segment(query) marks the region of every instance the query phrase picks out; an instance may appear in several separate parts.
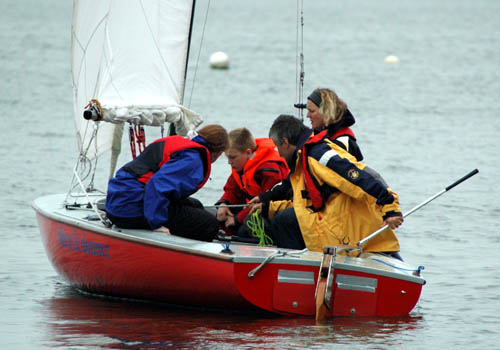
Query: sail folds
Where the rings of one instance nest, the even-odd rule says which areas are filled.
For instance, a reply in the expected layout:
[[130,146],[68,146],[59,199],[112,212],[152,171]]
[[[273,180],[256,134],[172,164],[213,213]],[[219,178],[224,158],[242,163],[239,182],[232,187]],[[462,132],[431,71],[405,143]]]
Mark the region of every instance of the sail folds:
[[[110,149],[115,123],[126,121],[156,126],[161,125],[166,121],[174,122],[181,118],[187,110],[181,105],[183,95],[193,0],[74,0],[72,36],[72,69],[75,109],[75,118],[80,149],[88,149],[87,157],[92,158]],[[83,111],[91,99],[97,99],[102,106],[104,120],[112,123],[88,121],[82,117]],[[89,144],[92,132],[98,123],[98,137]]]

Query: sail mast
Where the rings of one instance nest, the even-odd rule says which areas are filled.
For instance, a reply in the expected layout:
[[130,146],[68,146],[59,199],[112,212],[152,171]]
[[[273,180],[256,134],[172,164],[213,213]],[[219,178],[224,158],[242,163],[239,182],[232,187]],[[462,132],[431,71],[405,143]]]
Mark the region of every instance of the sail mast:
[[[184,82],[180,92],[179,104],[184,105],[184,100],[186,84],[187,75],[189,60],[191,45],[191,41],[193,28],[195,8],[196,4],[196,0],[193,0],[192,3],[190,20],[190,24],[188,36],[187,49],[184,71]],[[168,135],[177,135],[176,129],[174,123],[170,123],[168,130]],[[164,124],[161,127],[161,135],[163,138],[164,132]]]
[[190,53],[191,43],[192,33],[193,29],[194,17],[195,12],[196,0],[193,0],[192,5],[190,24],[189,32],[188,36],[187,51],[185,66],[184,77],[184,85],[181,92],[180,99],[180,104],[183,104],[185,92],[185,82],[186,82],[188,66]]

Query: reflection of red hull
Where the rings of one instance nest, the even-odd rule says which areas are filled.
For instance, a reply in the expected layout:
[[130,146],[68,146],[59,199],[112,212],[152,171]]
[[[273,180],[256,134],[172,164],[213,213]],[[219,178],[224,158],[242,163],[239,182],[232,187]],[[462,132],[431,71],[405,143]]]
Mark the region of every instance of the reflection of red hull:
[[[269,261],[250,279],[249,272],[278,250],[247,245],[231,245],[232,254],[221,253],[221,244],[200,242],[146,231],[108,229],[98,222],[86,220],[88,212],[65,209],[56,204],[62,202],[60,195],[39,198],[34,204],[44,245],[50,260],[58,272],[74,286],[93,293],[129,298],[152,300],[177,304],[219,308],[250,309],[255,307],[280,314],[315,316],[315,289],[322,254],[310,252],[302,253],[290,251]],[[387,316],[408,314],[418,301],[424,280],[406,271],[409,266],[389,258],[364,254],[359,258],[338,256],[334,266],[335,275],[332,290],[332,303],[329,315]]]
[[175,348],[179,349],[196,348],[245,348],[278,349],[285,348],[286,341],[302,342],[302,348],[308,348],[307,343],[316,338],[315,345],[325,341],[324,348],[331,347],[335,339],[351,339],[351,343],[374,340],[378,344],[390,342],[418,326],[421,321],[420,317],[408,316],[385,318],[363,318],[343,317],[330,320],[327,327],[316,327],[314,319],[301,317],[287,318],[258,314],[238,313],[225,313],[178,309],[138,303],[123,305],[123,303],[72,295],[71,291],[63,287],[55,296],[41,301],[46,311],[44,323],[50,329],[49,333],[53,341],[57,342],[58,348],[143,349],[154,349]]

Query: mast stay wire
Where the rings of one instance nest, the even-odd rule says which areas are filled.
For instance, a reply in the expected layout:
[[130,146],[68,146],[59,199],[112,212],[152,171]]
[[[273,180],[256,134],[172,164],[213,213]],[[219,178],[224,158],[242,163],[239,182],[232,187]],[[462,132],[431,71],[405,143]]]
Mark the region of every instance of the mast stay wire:
[[297,11],[296,34],[296,99],[297,103],[293,105],[298,109],[297,116],[299,118],[303,121],[303,109],[305,108],[305,104],[303,102],[303,89],[305,73],[304,70],[304,50],[303,31],[304,25],[303,4],[303,0],[297,0]]
[[207,25],[208,17],[211,1],[212,0],[209,0],[207,6],[206,12],[205,15],[205,19],[202,32],[198,54],[196,62],[195,67],[192,84],[191,86],[191,90],[189,98],[189,101],[186,107],[190,108],[191,104],[191,101],[194,91],[195,84],[197,72],[203,44],[206,26]]
[[[303,33],[304,23],[303,0],[297,0],[297,11],[296,34],[296,97],[297,103],[293,105],[298,109],[298,116],[303,122],[303,109],[305,108],[305,104],[303,102],[303,90],[305,74],[304,67],[304,46]],[[189,100],[186,107],[190,108],[195,86],[196,79],[204,38],[210,8],[211,4],[211,0],[209,0],[207,6],[200,44],[198,53],[195,65],[193,78],[191,86],[191,91],[189,96]]]

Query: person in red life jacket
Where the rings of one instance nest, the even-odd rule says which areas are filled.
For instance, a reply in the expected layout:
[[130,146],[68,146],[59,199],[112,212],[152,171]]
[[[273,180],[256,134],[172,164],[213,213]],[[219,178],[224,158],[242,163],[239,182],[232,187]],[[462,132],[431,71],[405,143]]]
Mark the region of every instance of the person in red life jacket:
[[316,88],[308,97],[306,106],[308,111],[307,116],[310,120],[312,128],[315,134],[321,134],[340,146],[353,155],[357,161],[363,161],[363,156],[357,143],[354,133],[350,127],[355,123],[354,117],[348,108],[346,103],[332,90],[325,88]]
[[197,200],[189,197],[200,189],[210,176],[211,164],[217,160],[228,145],[228,136],[226,131],[221,125],[207,125],[194,134],[191,139],[176,135],[161,138],[148,145],[140,155],[122,167],[109,182],[105,208],[108,217],[117,227],[135,229],[149,229],[204,241],[212,241],[219,229],[219,223],[213,215],[204,209],[202,204]]
[[358,161],[342,147],[320,135],[312,135],[299,149],[297,140],[311,132],[296,117],[281,114],[274,122],[269,133],[276,145],[280,154],[289,162],[295,161],[295,166],[289,178],[293,193],[292,200],[271,201],[267,203],[260,203],[252,207],[251,211],[260,208],[262,213],[271,220],[271,234],[278,247],[297,249],[307,248],[313,251],[322,251],[326,245],[354,245],[386,223],[390,225],[388,229],[365,245],[364,250],[368,251],[388,253],[399,259],[399,243],[393,231],[402,224],[403,220],[397,194],[370,172],[365,170],[367,165]]
[[[350,127],[355,124],[355,119],[347,107],[347,104],[332,90],[325,88],[316,88],[308,97],[306,107],[308,111],[307,116],[310,120],[313,133],[319,137],[326,137],[336,144],[343,148],[355,157],[357,161],[363,161],[363,156],[359,147],[354,133]],[[250,201],[250,205],[255,205],[259,203],[266,203],[272,200],[292,199],[292,189],[288,179],[281,184],[272,188],[272,190],[264,192]],[[374,170],[370,168],[366,169],[370,171],[382,181],[384,181],[380,175]],[[306,140],[302,136],[302,140],[297,149],[301,149],[303,144]],[[291,170],[295,167],[295,162],[291,162],[294,164],[289,164]],[[307,129],[307,134],[311,129]]]
[[[310,120],[314,133],[318,138],[325,137],[344,149],[356,158],[357,161],[363,161],[363,156],[359,147],[354,133],[350,127],[355,123],[354,117],[348,108],[346,103],[332,90],[325,88],[317,88],[308,96],[307,103],[307,108],[308,112],[307,116]],[[368,172],[379,180],[387,187],[387,183],[377,171],[370,167],[366,166],[364,170]]]
[[255,139],[251,132],[246,128],[239,128],[229,132],[229,146],[225,153],[232,171],[224,187],[224,193],[216,204],[220,206],[217,211],[217,218],[229,231],[238,230],[238,235],[243,236],[248,236],[248,231],[245,225],[242,225],[248,214],[248,208],[238,209],[229,208],[227,205],[243,204],[247,203],[250,199],[271,188],[278,183],[287,178],[289,171],[286,162],[278,153],[273,142],[270,138],[259,138]]

